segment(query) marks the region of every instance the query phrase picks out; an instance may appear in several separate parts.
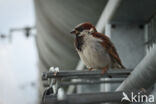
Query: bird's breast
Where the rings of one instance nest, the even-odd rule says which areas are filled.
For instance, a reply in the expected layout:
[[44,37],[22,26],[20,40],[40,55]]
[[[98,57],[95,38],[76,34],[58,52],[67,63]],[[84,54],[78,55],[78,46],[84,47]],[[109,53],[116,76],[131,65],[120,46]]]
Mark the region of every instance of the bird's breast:
[[83,41],[84,41],[84,42],[81,48],[82,48],[81,51],[77,50],[79,55],[81,59],[88,67],[97,68],[102,68],[106,65],[110,63],[110,58],[104,47],[102,47],[101,43],[100,45],[100,40],[98,40],[93,38],[89,38],[85,39],[85,37]]
[[83,50],[82,49],[82,47],[84,43],[84,39],[83,38],[85,37],[81,36],[77,36],[76,34],[75,45],[76,49],[79,51]]

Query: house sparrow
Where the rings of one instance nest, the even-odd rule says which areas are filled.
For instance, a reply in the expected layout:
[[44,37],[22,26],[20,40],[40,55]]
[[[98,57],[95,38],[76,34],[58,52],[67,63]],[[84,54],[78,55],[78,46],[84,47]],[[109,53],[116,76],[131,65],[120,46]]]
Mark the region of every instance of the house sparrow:
[[78,25],[71,31],[71,34],[75,34],[76,38],[75,39],[75,46],[78,53],[81,59],[87,67],[89,70],[96,69],[101,69],[102,71],[102,73],[104,73],[110,68],[125,69],[125,67],[123,66],[118,54],[113,44],[107,36],[101,33],[97,32],[96,27],[89,23],[82,23]]

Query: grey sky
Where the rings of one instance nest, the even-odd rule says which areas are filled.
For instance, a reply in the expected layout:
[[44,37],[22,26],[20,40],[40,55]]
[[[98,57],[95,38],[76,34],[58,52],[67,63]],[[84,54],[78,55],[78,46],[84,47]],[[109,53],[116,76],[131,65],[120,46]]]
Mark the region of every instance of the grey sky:
[[[1,83],[0,90],[0,104],[36,104],[37,100],[37,91],[38,93],[37,84],[38,79],[37,60],[37,55],[35,42],[33,37],[28,38],[24,37],[23,32],[14,32],[13,35],[12,43],[10,43],[6,42],[7,39],[2,40],[1,38],[0,41],[0,85]],[[9,29],[12,28],[20,28],[26,26],[33,26],[34,24],[34,15],[33,0],[0,0],[0,33],[4,33],[8,35]],[[34,87],[31,86],[31,83],[35,83]]]
[[34,15],[33,0],[0,0],[0,33],[8,33],[8,30],[13,27],[18,27],[29,26],[34,25]]

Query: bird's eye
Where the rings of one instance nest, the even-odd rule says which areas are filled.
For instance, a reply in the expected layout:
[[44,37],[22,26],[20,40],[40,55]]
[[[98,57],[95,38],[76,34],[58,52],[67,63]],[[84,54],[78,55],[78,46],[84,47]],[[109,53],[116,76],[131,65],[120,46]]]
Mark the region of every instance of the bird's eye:
[[75,29],[78,31],[81,32],[83,31],[83,28],[81,27]]

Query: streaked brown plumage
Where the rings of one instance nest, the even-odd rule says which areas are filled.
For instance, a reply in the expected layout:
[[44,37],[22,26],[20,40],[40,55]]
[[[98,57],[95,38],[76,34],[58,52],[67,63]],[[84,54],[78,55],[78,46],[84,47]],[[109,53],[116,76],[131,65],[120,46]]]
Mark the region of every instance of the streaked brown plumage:
[[84,63],[90,70],[95,69],[99,69],[103,70],[103,73],[107,71],[110,68],[115,69],[113,68],[121,69],[125,69],[125,67],[123,66],[119,56],[113,44],[107,36],[101,33],[97,32],[96,28],[91,24],[89,23],[83,23],[78,25],[77,25],[71,33],[76,35],[75,44],[76,49],[81,59]]

